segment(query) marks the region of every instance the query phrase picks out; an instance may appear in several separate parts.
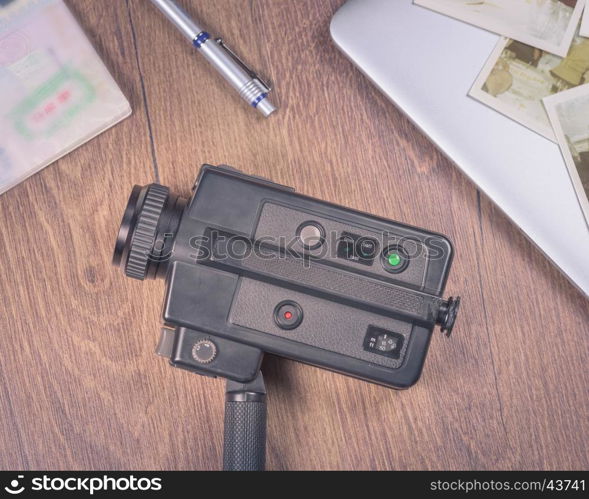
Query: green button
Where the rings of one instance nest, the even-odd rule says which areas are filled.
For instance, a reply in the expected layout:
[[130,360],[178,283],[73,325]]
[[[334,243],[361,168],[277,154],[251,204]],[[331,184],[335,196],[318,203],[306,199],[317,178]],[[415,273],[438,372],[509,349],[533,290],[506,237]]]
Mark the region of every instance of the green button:
[[401,256],[397,253],[392,252],[394,253],[389,254],[388,257],[388,263],[393,267],[395,267],[399,265],[402,261],[402,260]]

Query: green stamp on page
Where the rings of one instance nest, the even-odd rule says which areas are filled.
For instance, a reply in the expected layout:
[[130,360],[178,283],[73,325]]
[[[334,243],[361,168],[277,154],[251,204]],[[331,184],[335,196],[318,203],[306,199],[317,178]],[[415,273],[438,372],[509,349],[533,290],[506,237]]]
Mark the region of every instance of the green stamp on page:
[[90,104],[96,97],[95,89],[86,77],[79,72],[69,67],[64,67],[43,84],[36,89],[14,108],[10,114],[16,131],[27,140],[32,140],[38,138],[48,138],[58,131],[71,124],[72,120]]

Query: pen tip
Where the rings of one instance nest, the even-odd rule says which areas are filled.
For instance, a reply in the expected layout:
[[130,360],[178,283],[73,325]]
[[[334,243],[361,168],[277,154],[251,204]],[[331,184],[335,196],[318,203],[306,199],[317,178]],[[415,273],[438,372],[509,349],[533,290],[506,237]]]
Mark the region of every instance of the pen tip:
[[259,103],[256,108],[263,116],[267,118],[268,117],[276,111],[277,111],[277,109],[267,97],[260,102]]

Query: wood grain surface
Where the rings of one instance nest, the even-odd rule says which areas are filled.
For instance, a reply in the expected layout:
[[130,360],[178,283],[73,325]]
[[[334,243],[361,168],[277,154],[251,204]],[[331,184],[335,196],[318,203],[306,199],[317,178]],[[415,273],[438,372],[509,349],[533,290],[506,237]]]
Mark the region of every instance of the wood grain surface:
[[416,130],[336,49],[329,39],[329,20],[344,0],[182,0],[184,7],[222,34],[256,68],[262,68],[275,84],[280,111],[267,121],[259,117],[235,96],[146,0],[66,0],[132,104],[133,116],[0,197],[0,288],[2,296],[0,347],[0,469],[219,469],[221,461],[224,382],[173,369],[153,352],[159,333],[163,281],[131,281],[110,264],[115,236],[131,186],[156,180],[187,196],[201,163],[225,163],[297,188],[298,192],[448,234],[458,251],[446,294],[463,296],[463,305],[453,337],[434,336],[422,380],[411,390],[398,392],[275,357],[264,360],[269,396],[268,469],[587,469],[589,425],[589,311],[588,302],[509,221]]

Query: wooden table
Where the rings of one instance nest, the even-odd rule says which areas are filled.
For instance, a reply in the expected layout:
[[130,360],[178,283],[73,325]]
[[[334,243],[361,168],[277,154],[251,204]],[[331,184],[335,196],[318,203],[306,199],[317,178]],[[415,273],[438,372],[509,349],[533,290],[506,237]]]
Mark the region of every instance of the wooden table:
[[257,68],[264,68],[275,83],[280,112],[264,121],[221,84],[218,77],[145,0],[67,0],[133,106],[132,117],[0,197],[0,287],[3,299],[0,368],[0,468],[10,469],[218,469],[221,461],[224,383],[171,368],[153,353],[159,334],[163,281],[140,282],[127,279],[110,264],[116,231],[132,185],[158,181],[187,196],[201,163],[226,163],[295,187],[299,192],[448,234],[458,251],[446,294],[463,296],[463,307],[451,341],[435,334],[422,379],[412,390],[398,392],[285,360],[267,357],[264,367],[269,393],[268,469],[572,469],[588,467],[589,405],[589,313],[587,300],[549,263],[547,259],[336,50],[329,37],[329,20],[343,0],[221,0],[183,1],[209,26],[219,28],[227,40]]

